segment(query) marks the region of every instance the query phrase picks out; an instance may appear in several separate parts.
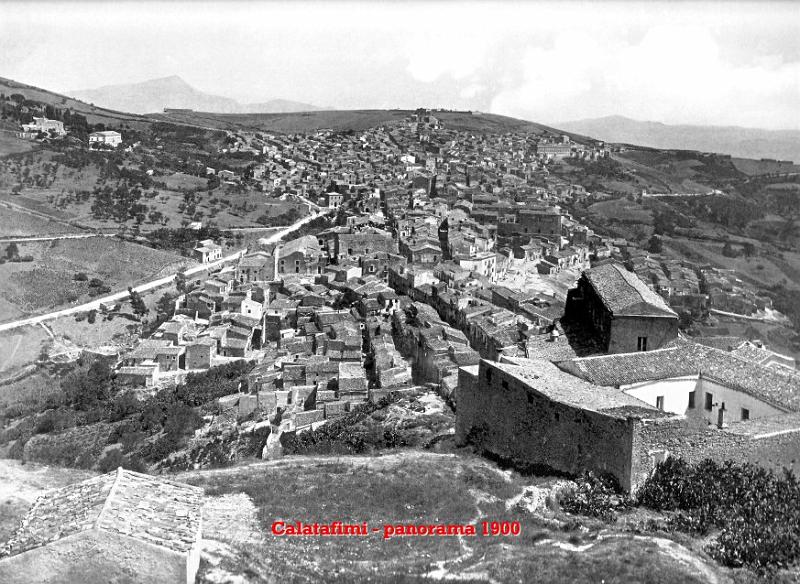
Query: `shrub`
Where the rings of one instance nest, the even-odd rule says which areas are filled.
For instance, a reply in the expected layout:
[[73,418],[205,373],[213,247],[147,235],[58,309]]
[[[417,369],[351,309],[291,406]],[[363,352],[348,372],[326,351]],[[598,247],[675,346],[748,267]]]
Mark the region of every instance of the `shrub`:
[[384,429],[379,426],[366,423],[373,412],[384,409],[400,398],[390,395],[375,403],[370,402],[358,406],[351,412],[316,429],[299,434],[288,434],[282,441],[283,450],[290,454],[330,453],[357,454],[375,450],[407,446],[405,438],[392,429]]
[[632,506],[632,500],[625,496],[622,492],[617,481],[609,475],[598,475],[592,472],[588,472],[576,480],[577,486],[574,490],[565,494],[560,503],[562,509],[567,512],[599,518],[605,521],[613,522],[617,520],[617,511]]
[[40,434],[62,431],[75,425],[74,415],[68,410],[62,409],[49,410],[37,418],[36,422],[35,433]]
[[800,484],[792,473],[787,471],[781,476],[752,464],[720,463],[708,460],[692,465],[681,460],[669,459],[659,465],[640,491],[638,498],[640,504],[661,511],[677,511],[668,524],[671,528],[692,533],[706,534],[711,528],[718,528],[721,532],[706,550],[724,565],[734,567],[746,566],[760,571],[772,571],[796,564],[800,555]]
[[147,454],[147,459],[154,461],[160,461],[181,448],[181,442],[179,438],[171,434],[165,434],[159,438],[151,445],[148,453]]
[[73,276],[73,280],[78,281],[88,281],[88,276],[86,273],[82,272],[78,272]]

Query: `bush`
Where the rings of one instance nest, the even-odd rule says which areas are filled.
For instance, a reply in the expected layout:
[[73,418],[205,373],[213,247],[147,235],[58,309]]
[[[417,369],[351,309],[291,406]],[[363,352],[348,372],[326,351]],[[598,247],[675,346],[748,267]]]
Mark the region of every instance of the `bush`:
[[181,442],[179,438],[170,434],[165,434],[156,440],[151,446],[147,455],[147,459],[154,461],[160,461],[181,448]]
[[316,429],[297,434],[289,434],[281,441],[286,454],[325,454],[329,453],[358,454],[376,450],[407,446],[405,439],[393,429],[386,429],[366,423],[372,413],[385,408],[400,398],[390,395],[375,403],[370,402],[358,406],[351,412]]
[[42,434],[62,431],[75,425],[75,421],[74,416],[71,411],[63,409],[49,410],[37,418],[35,430],[36,434]]
[[678,511],[670,520],[669,526],[674,529],[691,533],[705,534],[712,528],[720,529],[719,536],[706,548],[710,555],[726,566],[737,567],[745,566],[760,571],[772,571],[796,564],[800,556],[800,484],[792,473],[787,471],[781,476],[752,464],[719,463],[709,460],[693,465],[677,459],[669,459],[657,466],[655,473],[644,484],[638,496],[639,503],[658,511]]
[[630,507],[633,501],[622,493],[618,483],[613,477],[605,475],[598,475],[592,472],[588,472],[576,480],[577,486],[574,490],[564,495],[560,502],[563,511],[602,519],[609,522],[615,522],[617,518],[617,511]]
[[88,275],[83,272],[79,272],[74,275],[73,280],[78,281],[88,281]]

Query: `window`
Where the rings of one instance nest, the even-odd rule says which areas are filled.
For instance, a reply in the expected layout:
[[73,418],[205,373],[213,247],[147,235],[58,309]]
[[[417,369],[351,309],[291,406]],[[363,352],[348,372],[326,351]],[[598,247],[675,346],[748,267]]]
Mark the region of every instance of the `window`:
[[691,410],[695,408],[695,391],[691,391],[693,392],[689,392],[689,401],[688,406]]
[[713,409],[713,394],[706,392],[705,395],[705,410],[710,411]]
[[638,337],[637,346],[637,350],[640,351],[646,351],[647,349],[647,337]]
[[656,408],[663,411],[664,409],[664,396],[657,396],[656,399]]
[[504,389],[508,389],[508,381],[504,380],[501,383],[501,384]]
[[371,266],[370,264],[368,270],[370,273],[374,273],[375,271],[375,267],[372,263]]
[[743,408],[741,408],[741,420],[749,420],[749,418],[750,414],[749,409]]
[[491,383],[492,379],[492,371],[491,369],[487,369],[485,374],[486,380],[489,383]]

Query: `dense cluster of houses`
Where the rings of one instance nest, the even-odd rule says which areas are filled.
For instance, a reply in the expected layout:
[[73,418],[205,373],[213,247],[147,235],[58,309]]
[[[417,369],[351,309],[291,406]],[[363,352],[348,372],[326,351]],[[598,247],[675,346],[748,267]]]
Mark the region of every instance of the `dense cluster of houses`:
[[[721,433],[719,440],[736,440],[739,459],[754,459],[765,443],[756,424],[783,424],[783,440],[794,440],[794,402],[786,396],[800,386],[793,360],[741,339],[728,339],[726,348],[698,344],[679,335],[677,310],[713,304],[745,311],[767,305],[754,297],[748,306],[733,306],[732,294],[743,294],[732,274],[682,261],[654,258],[622,240],[599,236],[568,214],[559,203],[587,194],[583,186],[562,184],[547,171],[555,157],[604,155],[603,145],[582,146],[562,137],[517,134],[479,135],[450,130],[430,112],[422,111],[403,121],[349,134],[320,131],[309,137],[261,136],[265,154],[305,185],[327,180],[326,192],[316,192],[316,204],[337,210],[336,227],[276,244],[264,240],[229,267],[218,270],[179,299],[175,317],[126,356],[118,375],[149,385],[177,382],[184,371],[201,370],[232,359],[256,360],[245,391],[220,399],[220,405],[240,416],[264,415],[282,431],[305,431],[349,411],[359,403],[415,385],[429,384],[456,405],[458,438],[515,463],[543,465],[568,473],[589,469],[614,473],[623,485],[633,490],[659,459],[686,450],[660,431]],[[221,247],[209,240],[197,243],[197,260],[209,263],[221,258]],[[516,278],[522,272],[542,285],[559,279],[570,284],[565,296]],[[277,170],[269,165],[257,172],[265,181]],[[786,461],[781,453],[768,458],[777,465]]]

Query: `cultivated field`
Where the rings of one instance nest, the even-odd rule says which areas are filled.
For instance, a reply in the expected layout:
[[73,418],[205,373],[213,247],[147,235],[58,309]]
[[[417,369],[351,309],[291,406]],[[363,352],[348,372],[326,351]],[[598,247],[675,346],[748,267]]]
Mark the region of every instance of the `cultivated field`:
[[32,150],[38,145],[34,142],[29,140],[24,140],[16,137],[12,132],[4,130],[0,130],[0,157],[11,154],[15,154]]
[[[30,211],[46,219],[50,218],[71,223],[65,229],[74,231],[80,228],[110,230],[133,226],[135,221],[128,216],[121,225],[115,218],[104,218],[96,213],[94,189],[98,187],[116,189],[119,181],[104,178],[101,169],[93,163],[78,169],[59,164],[53,152],[41,151],[35,155],[0,161],[0,204]],[[302,215],[306,214],[307,206],[290,199],[282,200],[248,187],[226,184],[209,191],[207,178],[178,172],[170,172],[164,175],[153,175],[155,185],[141,190],[138,202],[145,206],[140,229],[144,232],[164,227],[177,228],[191,221],[212,222],[221,228],[259,226],[259,218],[277,216],[295,209]],[[10,192],[22,182],[24,176],[38,178],[37,186],[25,186],[17,195]],[[13,221],[0,218],[0,228],[9,223],[13,226]]]
[[7,263],[0,265],[0,320],[7,321],[19,317],[20,313],[31,314],[90,299],[88,281],[75,281],[75,274],[81,272],[86,274],[88,279],[98,278],[114,291],[118,291],[143,280],[156,278],[170,273],[191,262],[174,254],[110,238],[88,239],[29,243],[19,244],[19,255],[32,255],[35,261],[29,262]]
[[590,213],[597,215],[606,219],[627,222],[635,222],[643,224],[652,225],[653,217],[652,212],[641,205],[637,203],[624,198],[620,198],[596,203],[592,204],[588,209]]
[[323,111],[271,114],[220,114],[201,112],[158,114],[153,116],[167,121],[220,129],[248,129],[258,131],[272,131],[288,133],[313,131],[321,129],[342,130],[362,130],[393,121],[401,120],[410,114],[410,110],[349,110],[347,111]]
[[723,244],[684,238],[664,236],[663,240],[665,251],[668,256],[677,259],[682,258],[701,263],[706,263],[725,269],[733,269],[751,283],[764,287],[780,283],[785,280],[791,284],[798,285],[797,275],[800,271],[800,254],[789,252],[782,252],[783,259],[776,256],[761,255],[748,258],[743,255],[736,257],[727,257],[722,254]]
[[732,158],[732,162],[736,169],[743,173],[751,176],[765,174],[791,172],[795,173],[800,172],[800,165],[784,162],[738,158]]
[[40,353],[42,348],[49,340],[49,335],[39,326],[28,326],[18,329],[0,333],[0,379],[6,378],[20,368],[33,362]]
[[76,233],[78,230],[67,225],[22,212],[4,205],[0,203],[0,238],[8,237],[27,236],[44,236],[68,233]]

